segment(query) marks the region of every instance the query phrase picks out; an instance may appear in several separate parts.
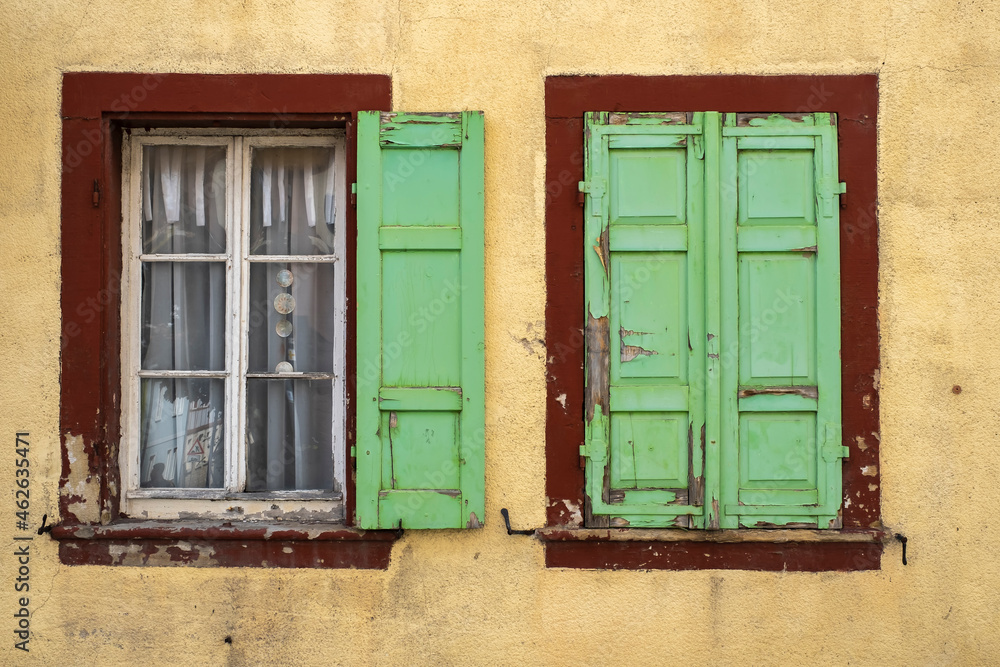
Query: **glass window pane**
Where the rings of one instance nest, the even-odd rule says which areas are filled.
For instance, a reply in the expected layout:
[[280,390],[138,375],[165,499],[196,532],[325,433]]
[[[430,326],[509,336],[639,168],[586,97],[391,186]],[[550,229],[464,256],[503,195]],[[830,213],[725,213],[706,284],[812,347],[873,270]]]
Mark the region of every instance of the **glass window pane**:
[[152,262],[142,264],[141,368],[147,370],[225,370],[226,265],[222,262]]
[[299,255],[334,254],[334,244],[336,179],[344,176],[336,174],[333,147],[281,147],[277,148],[254,148],[251,155],[250,254]]
[[142,488],[222,488],[224,483],[224,428],[225,380],[219,379],[142,378],[140,382],[141,407],[140,482]]
[[146,145],[143,149],[142,182],[142,252],[148,254],[187,253],[226,253],[226,146]]
[[285,370],[300,372],[333,372],[335,320],[334,295],[334,265],[305,263],[252,263],[250,269],[249,372],[279,372],[278,363],[290,364]]
[[300,490],[338,491],[333,476],[332,435],[332,380],[292,380],[247,379],[247,491]]

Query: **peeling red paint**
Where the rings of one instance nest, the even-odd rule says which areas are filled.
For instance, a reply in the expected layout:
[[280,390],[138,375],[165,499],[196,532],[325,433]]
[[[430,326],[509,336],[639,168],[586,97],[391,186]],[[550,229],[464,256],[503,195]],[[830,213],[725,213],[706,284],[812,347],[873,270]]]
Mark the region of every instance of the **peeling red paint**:
[[139,542],[124,540],[64,540],[59,543],[60,562],[67,565],[182,566],[193,567],[220,566],[224,567],[337,568],[386,569],[389,563],[392,545],[391,541],[372,542],[368,541],[342,542],[332,549],[330,543],[283,540],[269,541],[249,540],[191,541],[189,549],[183,549],[174,542],[167,540],[146,540]]
[[201,555],[201,553],[195,549],[185,549],[179,546],[168,546],[163,550],[170,555],[170,560],[182,564],[189,564],[198,560]]
[[389,558],[396,535],[393,531],[365,531],[348,528],[326,528],[315,525],[280,526],[275,524],[259,525],[176,522],[125,522],[104,526],[88,524],[62,524],[53,529],[52,536],[60,542],[60,556],[63,563],[73,565],[136,565],[167,566],[171,565],[265,567],[329,567],[384,568],[388,566]]
[[[566,501],[561,500],[557,501],[548,501],[548,509],[549,523],[559,525],[582,525],[582,515],[578,506],[572,506]],[[557,517],[557,521],[553,522],[551,517]]]
[[94,539],[114,540],[127,539],[226,540],[344,541],[392,541],[395,537],[394,531],[368,531],[342,527],[327,527],[317,524],[304,524],[286,525],[274,524],[194,522],[175,521],[123,521],[105,526],[86,524],[61,524],[53,528],[52,536],[57,539]]

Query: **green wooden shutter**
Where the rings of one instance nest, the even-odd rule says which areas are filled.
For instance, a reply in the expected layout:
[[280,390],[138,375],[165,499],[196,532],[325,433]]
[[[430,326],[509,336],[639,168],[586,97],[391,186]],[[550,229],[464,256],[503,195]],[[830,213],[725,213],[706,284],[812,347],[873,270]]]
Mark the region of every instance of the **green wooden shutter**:
[[839,228],[836,120],[829,113],[801,115],[726,114],[723,130],[721,166],[721,348],[722,352],[721,435],[721,527],[789,525],[836,527],[841,500],[842,458],[847,453],[841,442]]
[[414,113],[361,112],[358,119],[357,248],[357,524],[363,528],[478,528],[484,521],[484,203],[484,141],[482,112]]
[[586,116],[585,246],[586,338],[586,487],[588,525],[673,526],[720,528],[775,526],[839,527],[843,447],[840,423],[840,378],[839,193],[835,118],[828,114],[765,115],[708,112],[683,115],[595,113]]
[[700,527],[703,523],[703,464],[704,412],[703,385],[705,351],[703,263],[704,211],[702,113],[689,120],[682,114],[631,114],[587,113],[586,182],[585,258],[587,315],[587,366],[586,443],[580,450],[587,459],[587,518],[591,525]]

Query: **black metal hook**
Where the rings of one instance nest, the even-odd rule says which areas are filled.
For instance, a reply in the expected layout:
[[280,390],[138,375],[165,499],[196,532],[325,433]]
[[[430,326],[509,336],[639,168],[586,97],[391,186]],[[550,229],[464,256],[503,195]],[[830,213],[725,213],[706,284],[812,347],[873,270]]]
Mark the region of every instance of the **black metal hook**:
[[535,533],[535,529],[523,530],[513,530],[511,527],[508,510],[505,507],[500,510],[504,520],[508,535],[532,535]]
[[53,530],[53,526],[51,525],[46,526],[47,514],[43,514],[41,526],[37,529],[37,534],[40,535],[51,532]]
[[907,546],[907,539],[904,535],[896,533],[894,538],[902,544],[902,563],[905,567],[907,564],[906,550]]

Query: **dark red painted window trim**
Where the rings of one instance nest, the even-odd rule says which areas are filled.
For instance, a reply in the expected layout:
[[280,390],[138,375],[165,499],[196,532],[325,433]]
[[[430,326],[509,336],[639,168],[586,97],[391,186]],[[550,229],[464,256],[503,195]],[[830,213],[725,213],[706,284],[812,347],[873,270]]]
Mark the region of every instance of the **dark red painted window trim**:
[[[148,563],[163,563],[157,554],[170,553],[169,562],[197,564],[198,552],[178,548],[178,540],[213,550],[212,565],[387,568],[394,532],[357,530],[345,525],[318,532],[307,527],[256,526],[216,523],[176,525],[129,521],[121,515],[118,458],[120,387],[120,322],[118,288],[121,266],[121,129],[131,127],[348,127],[348,183],[356,172],[353,133],[357,111],[391,109],[391,78],[384,75],[346,74],[243,74],[221,75],[76,72],[64,74],[62,96],[62,346],[60,422],[62,469],[60,480],[60,514],[63,522],[51,534],[60,541],[60,559],[67,564],[112,564],[123,545],[138,545]],[[69,484],[71,477],[96,489],[97,506],[79,510],[82,499]],[[347,303],[355,302],[354,245],[347,243]],[[348,397],[353,396],[355,340],[349,333],[347,343]],[[71,461],[66,438],[81,438],[87,461]],[[345,502],[348,524],[354,512],[354,479],[348,474]],[[354,208],[348,207],[347,238],[357,236]],[[349,401],[348,442],[353,441],[354,423],[353,401]],[[347,331],[355,331],[356,313],[348,307]]]
[[[546,342],[548,355],[546,429],[547,529],[540,533],[545,543],[547,567],[634,569],[868,570],[880,568],[882,550],[880,513],[877,288],[878,267],[876,170],[878,87],[877,75],[821,76],[559,76],[545,79],[547,182],[546,225]],[[629,529],[609,531],[605,540],[581,529],[584,504],[584,472],[580,464],[579,448],[584,442],[584,353],[583,210],[578,202],[577,182],[583,179],[583,114],[588,111],[666,112],[707,110],[726,112],[835,112],[839,118],[840,179],[849,185],[841,213],[843,435],[850,454],[843,467],[845,502],[842,534],[869,534],[870,540],[862,542],[781,542],[629,541]]]

